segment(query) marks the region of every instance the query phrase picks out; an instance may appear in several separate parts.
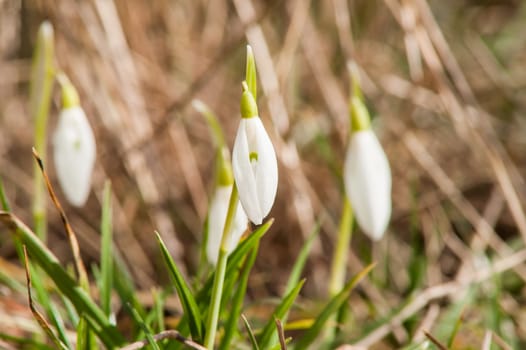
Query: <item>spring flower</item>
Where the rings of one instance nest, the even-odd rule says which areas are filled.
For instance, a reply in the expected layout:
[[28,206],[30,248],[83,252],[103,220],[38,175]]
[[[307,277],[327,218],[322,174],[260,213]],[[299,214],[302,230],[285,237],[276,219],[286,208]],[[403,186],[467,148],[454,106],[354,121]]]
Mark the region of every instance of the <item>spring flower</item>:
[[54,148],[54,161],[58,180],[68,201],[75,206],[82,206],[86,201],[88,197],[91,185],[91,176],[94,164],[96,149],[94,135],[84,112],[79,103],[78,95],[74,87],[67,81],[62,85],[63,103],[63,108],[59,116],[58,124],[54,134],[53,144]]
[[[211,264],[216,265],[224,228],[229,202],[233,187],[233,183],[229,185],[220,185],[216,187],[215,191],[210,204],[208,220],[208,237],[206,250],[208,259]],[[232,224],[231,231],[225,244],[225,248],[228,253],[231,253],[237,245],[246,229],[247,229],[248,219],[242,207],[238,203]]]
[[352,130],[344,166],[344,181],[346,193],[352,205],[357,222],[363,231],[373,240],[379,240],[383,235],[387,227],[391,213],[391,173],[389,163],[381,145],[370,127],[370,121],[368,112],[360,97],[356,95],[351,98],[351,112]]
[[264,217],[268,215],[274,202],[277,190],[278,178],[278,172],[276,156],[272,143],[258,115],[257,105],[251,92],[249,92],[246,83],[244,83],[244,90],[241,101],[241,112],[242,116],[235,140],[232,159],[234,176],[239,193],[241,203],[250,221],[257,225],[261,224]]
[[[208,230],[206,252],[208,260],[211,264],[216,265],[217,263],[220,246],[222,242],[225,224],[234,181],[229,152],[225,142],[221,127],[214,113],[202,102],[198,100],[192,100],[192,106],[203,115],[210,129],[212,138],[217,148],[216,155],[216,170],[215,174],[216,182],[215,190],[209,205],[208,222]],[[225,249],[229,255],[237,245],[248,225],[248,219],[242,207],[237,199],[236,210],[232,222],[231,230],[227,236],[225,243]]]

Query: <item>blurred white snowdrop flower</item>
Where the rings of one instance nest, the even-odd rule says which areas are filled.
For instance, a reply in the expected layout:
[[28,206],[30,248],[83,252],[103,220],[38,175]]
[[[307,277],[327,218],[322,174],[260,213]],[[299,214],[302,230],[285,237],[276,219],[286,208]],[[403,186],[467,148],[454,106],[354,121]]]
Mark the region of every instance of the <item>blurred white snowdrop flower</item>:
[[244,81],[241,102],[241,119],[234,144],[232,160],[234,176],[239,193],[241,203],[250,221],[258,226],[270,211],[274,202],[277,190],[278,178],[278,170],[276,156],[272,143],[259,117],[256,102],[246,83]]
[[[208,259],[211,264],[216,265],[228,210],[231,193],[233,188],[233,184],[229,185],[218,185],[215,190],[214,194],[210,203],[208,222],[208,237],[206,250]],[[229,255],[235,249],[247,227],[248,221],[247,217],[242,207],[238,203],[232,223],[231,231],[226,242],[224,242],[226,251]]]
[[351,203],[357,222],[362,230],[373,240],[379,240],[383,235],[389,222],[391,214],[391,172],[387,158],[381,145],[370,126],[370,118],[367,109],[362,100],[358,85],[354,84],[354,91],[351,100],[350,110],[352,129],[344,167],[344,181],[346,193]]
[[76,90],[66,77],[62,77],[62,99],[63,107],[60,113],[57,127],[54,134],[53,145],[55,167],[59,183],[67,199],[72,205],[80,207],[86,202],[90,191],[92,170],[95,162],[96,148],[94,136],[91,128],[84,112],[79,103],[79,99]]
[[[214,113],[202,102],[198,100],[192,100],[193,107],[204,116],[209,127],[215,144],[217,148],[216,159],[216,171],[215,175],[216,181],[215,190],[209,205],[208,220],[208,229],[206,250],[207,258],[211,264],[216,265],[222,240],[231,196],[233,188],[234,181],[228,148],[226,147],[221,127]],[[231,229],[224,243],[226,252],[229,254],[234,250],[246,229],[248,225],[248,219],[242,207],[237,199],[236,210],[233,217]]]

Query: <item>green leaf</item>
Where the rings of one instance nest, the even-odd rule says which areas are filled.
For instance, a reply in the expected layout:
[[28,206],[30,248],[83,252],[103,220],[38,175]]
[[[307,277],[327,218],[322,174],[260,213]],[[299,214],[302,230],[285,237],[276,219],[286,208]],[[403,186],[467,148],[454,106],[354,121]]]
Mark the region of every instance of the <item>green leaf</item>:
[[92,349],[94,350],[98,349],[96,342],[93,336],[93,332],[91,331],[90,326],[88,322],[82,314],[78,323],[77,328],[77,341],[76,350],[88,350]]
[[155,340],[153,336],[153,334],[151,330],[141,317],[139,313],[129,304],[125,304],[126,309],[127,309],[134,320],[140,327],[144,333],[149,345],[155,350],[160,350],[159,346]]
[[273,317],[269,319],[263,330],[261,334],[258,338],[261,348],[266,349],[269,347],[272,336],[276,328],[275,319],[282,319],[286,314],[292,306],[294,302],[305,282],[305,279],[303,279],[286,295],[278,305],[274,311]]
[[191,291],[168,251],[158,232],[155,232],[160,246],[163,258],[169,271],[170,276],[173,282],[178,294],[185,314],[188,318],[191,333],[193,338],[199,342],[202,338],[203,332],[202,319],[200,311]]
[[101,219],[101,255],[100,259],[101,263],[101,270],[99,284],[101,308],[109,319],[111,312],[111,294],[113,287],[113,254],[112,231],[112,218],[111,195],[111,183],[106,181],[104,188]]
[[250,341],[251,341],[252,349],[255,350],[259,350],[259,348],[255,337],[251,327],[248,321],[244,315],[242,315],[242,318],[248,333]]
[[375,265],[375,262],[366,267],[346,284],[342,290],[342,291],[332,298],[316,319],[314,323],[305,333],[295,346],[295,350],[307,349],[312,343],[324,328],[325,324],[333,314],[335,314],[341,306],[349,297],[352,290],[372,269]]
[[124,339],[115,326],[110,324],[102,310],[98,307],[87,293],[77,283],[73,277],[65,270],[60,262],[56,257],[28,227],[13,214],[0,211],[0,222],[4,223],[11,231],[15,233],[20,240],[27,248],[27,250],[31,257],[46,273],[53,281],[61,293],[65,295],[72,303],[79,314],[85,314],[88,318],[93,320],[93,324],[97,325],[98,335],[108,348],[113,348],[124,343]]
[[246,293],[249,275],[255,262],[257,255],[259,246],[259,242],[257,243],[248,256],[238,279],[239,281],[238,287],[229,311],[229,317],[225,326],[225,333],[221,342],[219,349],[224,350],[230,349],[230,344],[233,337],[237,330],[237,324],[241,314],[243,303]]
[[[259,241],[262,237],[270,228],[274,220],[270,219],[258,228],[245,239],[239,243],[235,250],[229,255],[226,270],[226,276],[233,275],[241,262],[248,253]],[[196,300],[197,300],[200,306],[207,307],[209,300],[214,278],[214,274],[212,273],[197,294]]]
[[320,222],[318,221],[310,234],[307,239],[304,243],[300,252],[295,262],[289,277],[285,290],[284,294],[288,294],[291,290],[295,288],[300,280],[301,274],[308,258],[314,241],[318,235],[320,230]]
[[2,179],[0,177],[0,202],[2,206],[2,210],[9,212],[11,211],[10,208],[9,202],[6,195],[4,188]]
[[257,77],[255,61],[253,51],[250,45],[247,45],[246,69],[246,80],[249,90],[253,97],[256,102],[257,100]]

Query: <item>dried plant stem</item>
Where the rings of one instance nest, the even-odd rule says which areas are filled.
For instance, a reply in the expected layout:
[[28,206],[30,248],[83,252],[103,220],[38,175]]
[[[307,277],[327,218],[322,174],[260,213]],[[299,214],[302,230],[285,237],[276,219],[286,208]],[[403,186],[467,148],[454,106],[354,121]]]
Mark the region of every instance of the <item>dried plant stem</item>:
[[59,213],[70,243],[78,275],[79,283],[85,291],[89,293],[89,282],[86,270],[81,257],[79,245],[75,234],[58,199],[55,194],[45,170],[43,162],[36,150],[33,147],[33,155],[39,167],[51,198]]

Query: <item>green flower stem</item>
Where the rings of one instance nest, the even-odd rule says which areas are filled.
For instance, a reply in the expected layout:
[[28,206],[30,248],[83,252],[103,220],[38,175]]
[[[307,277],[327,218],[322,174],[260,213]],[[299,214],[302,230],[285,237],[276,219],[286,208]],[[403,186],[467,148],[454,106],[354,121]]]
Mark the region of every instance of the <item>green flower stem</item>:
[[211,308],[209,310],[207,318],[206,328],[205,347],[210,350],[213,350],[219,316],[225,275],[228,256],[226,244],[228,241],[231,233],[231,229],[238,203],[238,192],[236,184],[234,184],[231,195],[224,228],[221,243],[212,290]]
[[[38,35],[37,43],[33,57],[30,90],[30,111],[32,119],[35,123],[34,146],[37,151],[45,162],[46,156],[47,124],[51,100],[51,96],[54,78],[53,55],[53,30],[51,26],[48,22],[44,22],[40,27]],[[35,232],[45,243],[46,239],[46,217],[45,206],[46,190],[40,170],[35,163],[34,170],[34,186],[33,209],[33,216],[35,228]]]
[[[353,216],[352,207],[346,195],[344,196],[340,225],[339,225],[337,241],[335,245],[335,249],[331,266],[331,271],[329,283],[329,297],[331,300],[343,290],[345,284],[346,272],[348,257],[352,235],[352,224]],[[329,327],[325,333],[325,341],[331,345],[337,333],[337,327]],[[338,312],[335,315],[331,316],[331,320],[335,325],[338,321]]]
[[348,258],[348,252],[350,248],[350,244],[352,235],[352,224],[353,214],[351,205],[347,197],[345,195],[343,206],[337,241],[335,247],[331,268],[331,272],[329,286],[329,295],[332,297],[339,293],[343,287],[345,282],[345,274]]

